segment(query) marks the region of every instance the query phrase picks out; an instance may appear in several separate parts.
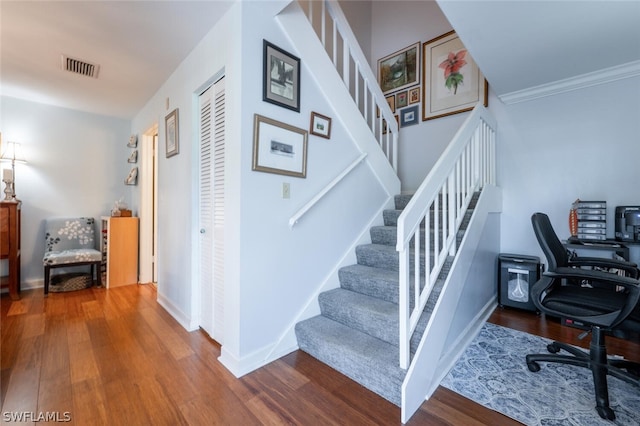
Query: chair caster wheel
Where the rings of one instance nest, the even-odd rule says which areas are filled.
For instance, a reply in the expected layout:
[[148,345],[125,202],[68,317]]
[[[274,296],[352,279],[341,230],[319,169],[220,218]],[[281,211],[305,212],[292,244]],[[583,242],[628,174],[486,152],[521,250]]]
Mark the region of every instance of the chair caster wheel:
[[527,363],[528,369],[532,372],[536,372],[540,371],[540,365],[536,362],[535,361],[533,362]]
[[547,345],[547,348],[548,352],[552,353],[556,353],[560,351],[560,347],[559,349],[554,343],[550,343],[552,344]]
[[610,407],[601,407],[597,406],[596,409],[601,418],[608,420],[615,420],[615,415],[613,411]]

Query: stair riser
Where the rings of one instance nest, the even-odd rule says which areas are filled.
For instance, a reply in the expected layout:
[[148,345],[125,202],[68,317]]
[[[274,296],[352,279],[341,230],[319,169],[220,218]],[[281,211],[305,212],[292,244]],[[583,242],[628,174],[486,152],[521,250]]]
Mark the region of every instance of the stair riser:
[[[386,226],[382,227],[372,227],[370,230],[370,234],[371,240],[373,244],[379,244],[384,245],[395,246],[397,242],[397,228],[393,227]],[[433,249],[434,232],[431,228],[430,233],[431,249]],[[443,232],[442,234],[442,230],[439,234],[439,240],[442,241]],[[410,244],[413,244],[415,238],[410,239]],[[421,234],[421,241],[424,241],[424,234]],[[424,232],[424,229],[421,231]]]
[[[356,255],[358,264],[368,266],[388,269],[394,271],[399,271],[399,254],[395,250],[392,252],[386,252],[374,249],[376,247],[366,246],[360,246],[356,248]],[[420,271],[423,273],[425,269],[425,257],[424,252],[421,252],[419,261]],[[410,253],[410,269],[412,272],[415,268],[415,258],[414,253]],[[430,264],[433,264],[433,255],[430,255]]]

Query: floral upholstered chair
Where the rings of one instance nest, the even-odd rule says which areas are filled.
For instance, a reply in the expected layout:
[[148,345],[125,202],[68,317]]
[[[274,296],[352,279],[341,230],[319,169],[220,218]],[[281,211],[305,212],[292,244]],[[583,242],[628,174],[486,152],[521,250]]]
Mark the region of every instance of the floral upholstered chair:
[[45,253],[43,260],[44,268],[44,294],[47,295],[49,291],[50,272],[51,268],[91,265],[91,280],[95,271],[98,286],[102,285],[100,267],[102,260],[101,252],[95,249],[95,239],[94,218],[78,217],[80,218],[59,218],[47,220],[45,226],[45,238],[46,242]]

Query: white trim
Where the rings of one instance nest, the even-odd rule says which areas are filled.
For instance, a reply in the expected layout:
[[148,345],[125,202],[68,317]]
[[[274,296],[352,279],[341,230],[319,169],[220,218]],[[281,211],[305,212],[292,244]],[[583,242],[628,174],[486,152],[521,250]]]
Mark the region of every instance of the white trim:
[[178,307],[168,298],[159,292],[157,294],[157,303],[165,309],[179,324],[189,332],[194,331],[198,329],[198,324],[191,319]]
[[612,82],[623,79],[635,77],[640,75],[640,60],[639,60],[593,72],[525,89],[504,94],[498,96],[501,101],[506,104],[513,104],[523,102],[589,87]]

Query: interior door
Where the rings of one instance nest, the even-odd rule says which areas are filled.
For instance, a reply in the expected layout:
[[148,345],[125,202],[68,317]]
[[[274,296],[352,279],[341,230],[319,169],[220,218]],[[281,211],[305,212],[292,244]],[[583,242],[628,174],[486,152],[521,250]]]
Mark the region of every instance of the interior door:
[[200,319],[200,326],[214,339],[222,345],[224,332],[224,232],[225,210],[225,102],[224,79],[220,79],[200,95],[200,192],[199,196],[200,224]]

